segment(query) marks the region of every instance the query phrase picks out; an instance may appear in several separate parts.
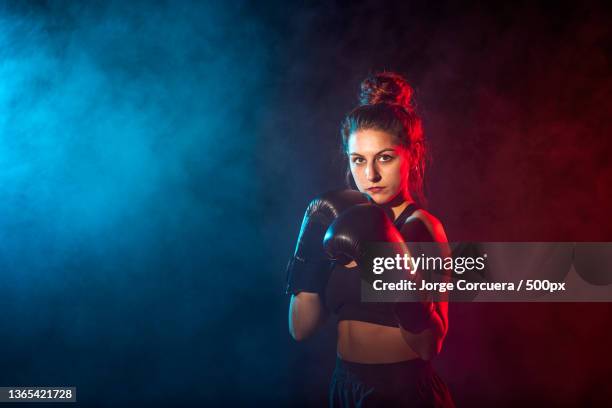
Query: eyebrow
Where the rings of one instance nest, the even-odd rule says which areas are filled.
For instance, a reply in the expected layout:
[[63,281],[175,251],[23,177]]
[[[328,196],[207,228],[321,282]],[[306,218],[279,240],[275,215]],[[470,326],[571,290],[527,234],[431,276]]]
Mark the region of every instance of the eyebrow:
[[[395,152],[395,149],[393,148],[386,148],[376,153],[375,156],[387,151],[390,151]],[[361,154],[357,153],[351,153],[348,155],[353,156],[362,156]]]

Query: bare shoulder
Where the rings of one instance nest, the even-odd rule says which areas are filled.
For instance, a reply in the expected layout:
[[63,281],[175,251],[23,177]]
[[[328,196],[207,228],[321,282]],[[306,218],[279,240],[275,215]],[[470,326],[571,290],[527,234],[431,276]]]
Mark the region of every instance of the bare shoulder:
[[423,209],[418,209],[412,214],[411,218],[413,217],[422,221],[436,241],[439,242],[447,242],[447,238],[446,233],[442,224],[436,217],[427,211]]

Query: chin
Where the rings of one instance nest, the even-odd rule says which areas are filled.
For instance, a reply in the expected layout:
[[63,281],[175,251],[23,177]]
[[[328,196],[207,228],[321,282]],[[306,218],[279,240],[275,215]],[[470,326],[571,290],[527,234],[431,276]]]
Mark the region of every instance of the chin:
[[388,203],[390,202],[392,198],[388,196],[373,196],[369,195],[369,196],[375,203],[379,205],[383,205]]

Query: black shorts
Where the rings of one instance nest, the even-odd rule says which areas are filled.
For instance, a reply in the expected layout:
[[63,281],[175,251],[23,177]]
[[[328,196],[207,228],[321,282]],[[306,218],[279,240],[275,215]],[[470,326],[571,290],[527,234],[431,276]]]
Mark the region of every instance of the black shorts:
[[447,386],[435,372],[429,362],[419,359],[395,363],[377,364],[367,364],[348,362],[337,357],[336,367],[334,371],[330,386],[329,401],[330,407],[357,407],[361,408],[376,407],[455,407]]

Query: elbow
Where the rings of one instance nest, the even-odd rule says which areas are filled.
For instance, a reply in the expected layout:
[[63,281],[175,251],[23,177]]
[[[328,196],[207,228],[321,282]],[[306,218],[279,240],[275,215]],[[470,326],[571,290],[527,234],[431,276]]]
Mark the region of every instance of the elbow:
[[438,337],[434,337],[431,341],[427,342],[423,348],[422,353],[420,353],[422,359],[426,361],[430,361],[436,357],[441,353],[444,339],[445,336]]
[[289,322],[289,332],[291,336],[294,340],[299,342],[304,340],[312,334],[307,331],[302,324],[300,324],[292,313],[290,313]]
[[421,349],[418,353],[421,359],[426,361],[430,361],[440,354],[442,346],[441,342],[437,342],[434,344],[429,344]]
[[294,341],[299,342],[303,341],[306,337],[303,335],[299,333],[293,332],[291,332],[291,335]]
[[292,323],[290,321],[289,324],[289,332],[291,336],[295,341],[299,341],[303,340],[303,338],[300,332],[296,330]]
[[402,329],[401,331],[404,338],[407,343],[422,360],[430,361],[440,354],[443,342],[443,337],[439,337],[434,335],[431,330],[415,335]]
[[400,331],[405,341],[422,360],[429,361],[436,357],[441,351],[443,342],[447,332],[447,320],[437,313],[433,313],[426,315],[430,326],[424,330],[415,332],[411,332],[405,329],[402,323],[401,316],[409,316],[414,313],[415,303],[396,303],[396,312],[399,322]]
[[294,324],[290,324],[289,329],[290,334],[293,339],[298,342],[300,342],[304,340],[309,337],[309,333],[307,333],[303,330],[301,330],[293,325]]

